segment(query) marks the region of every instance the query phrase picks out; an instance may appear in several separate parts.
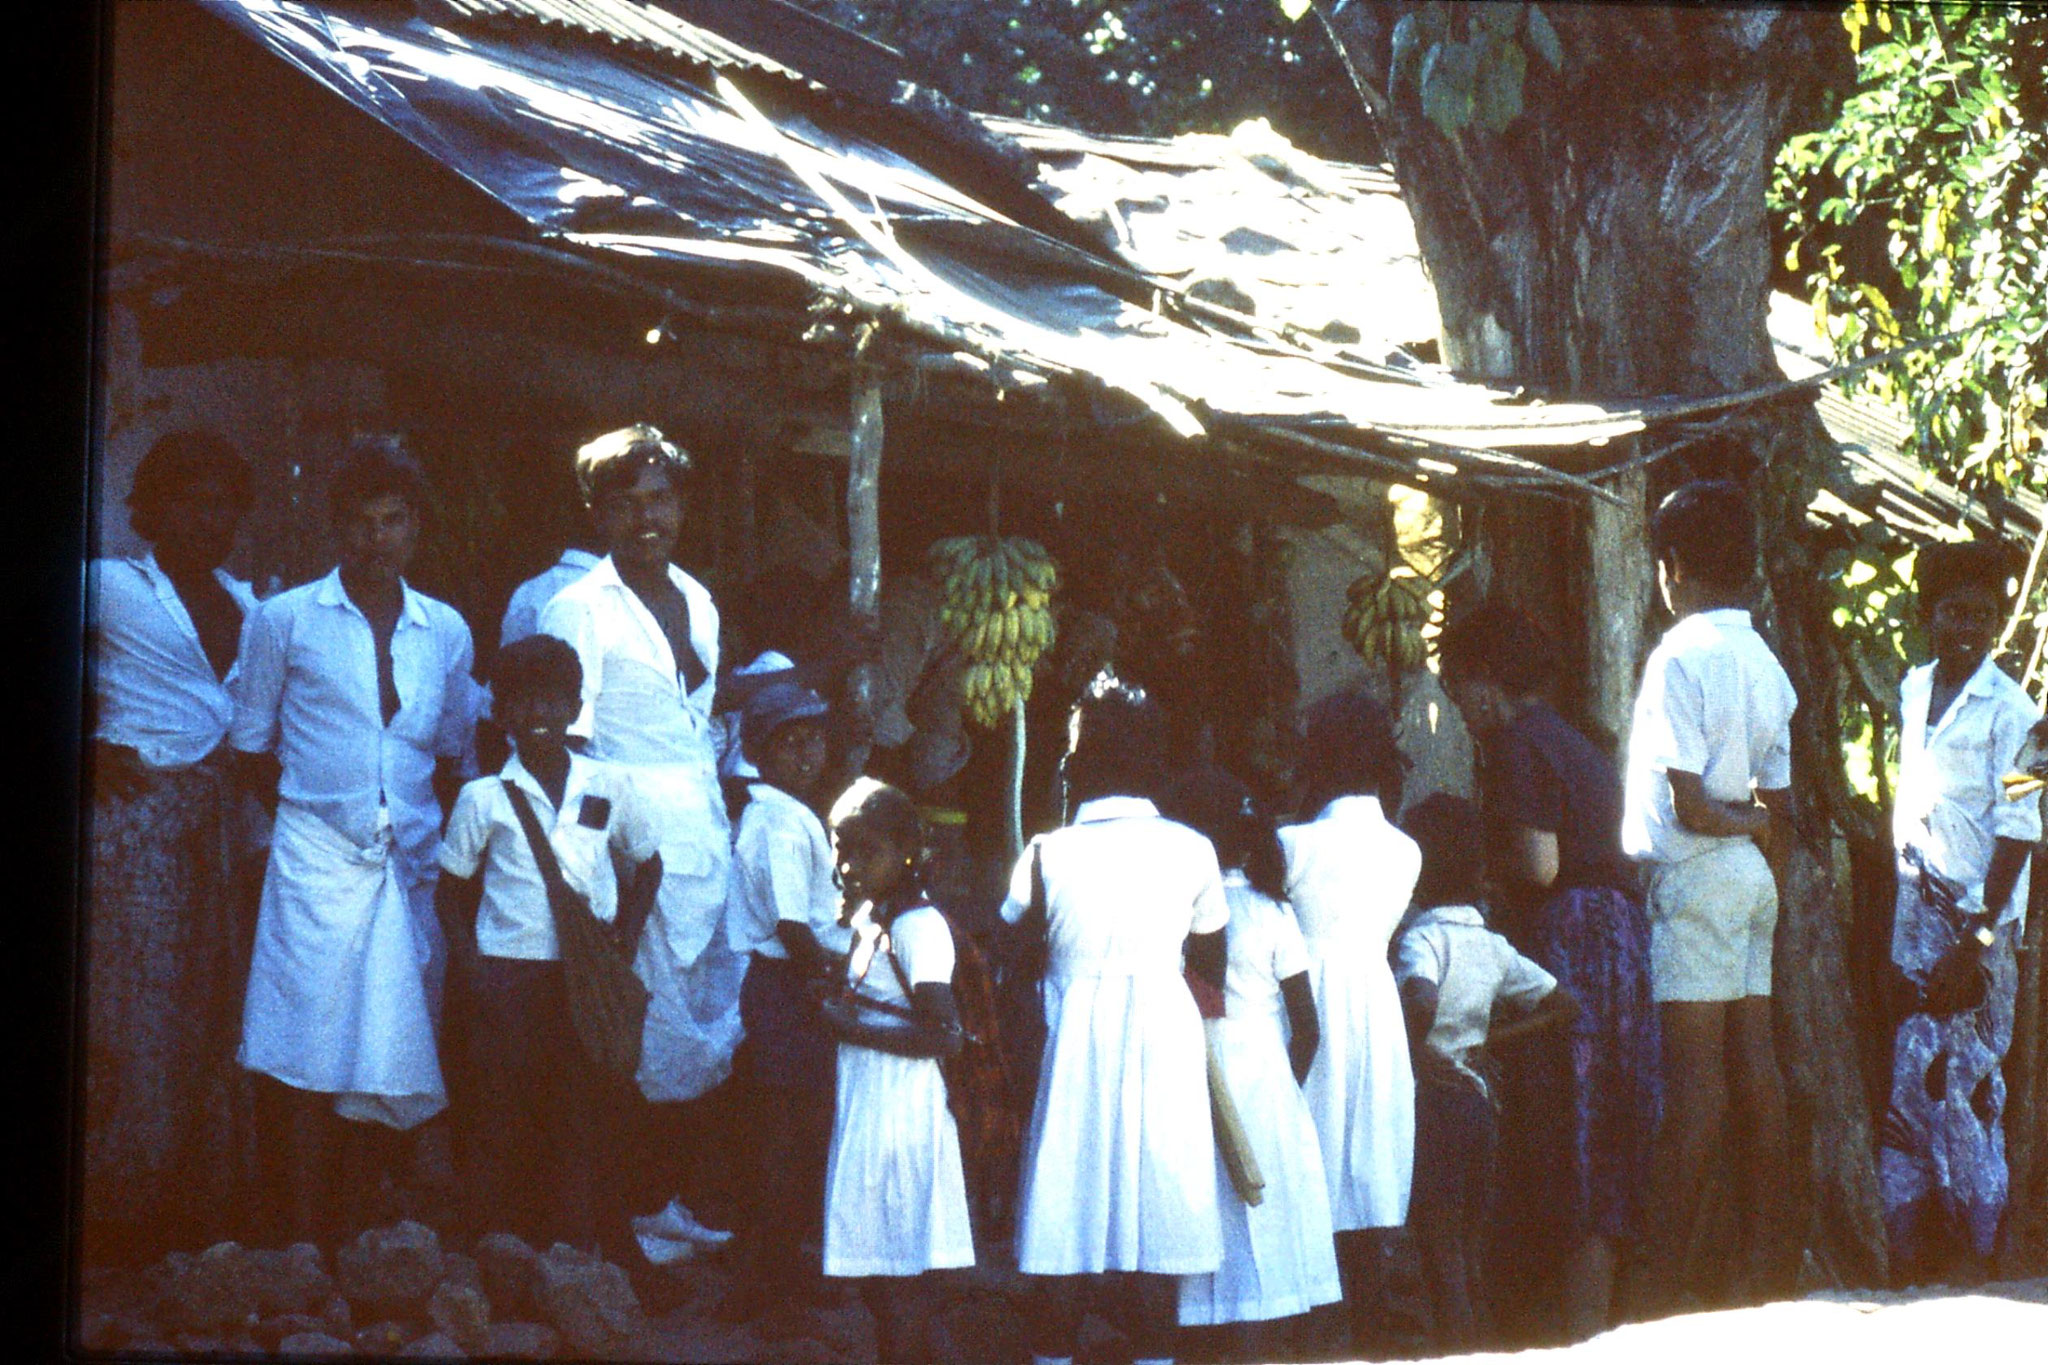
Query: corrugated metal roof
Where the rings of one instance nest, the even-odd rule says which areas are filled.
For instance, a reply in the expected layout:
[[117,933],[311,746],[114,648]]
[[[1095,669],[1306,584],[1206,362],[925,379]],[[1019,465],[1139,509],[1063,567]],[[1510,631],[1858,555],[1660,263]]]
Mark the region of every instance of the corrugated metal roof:
[[710,70],[756,70],[811,85],[801,73],[642,0],[419,0],[422,10],[454,24],[573,33],[644,53],[673,59]]

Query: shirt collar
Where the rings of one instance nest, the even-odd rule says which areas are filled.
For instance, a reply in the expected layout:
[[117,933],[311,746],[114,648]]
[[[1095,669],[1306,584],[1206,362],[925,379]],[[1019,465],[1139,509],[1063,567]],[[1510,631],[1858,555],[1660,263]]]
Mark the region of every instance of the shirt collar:
[[573,547],[565,549],[557,563],[557,567],[575,568],[585,570],[593,569],[600,561],[601,557],[593,552]]
[[1335,798],[1326,804],[1316,818],[1320,821],[1350,819],[1354,818],[1380,824],[1386,823],[1383,807],[1377,795],[1348,795]]
[[1157,817],[1158,811],[1155,803],[1146,798],[1127,795],[1117,795],[1096,798],[1085,801],[1075,810],[1072,824],[1096,823],[1128,818]]
[[[550,810],[556,809],[537,778],[525,767],[515,750],[501,771],[501,776],[539,799]],[[581,790],[591,760],[570,750],[568,771],[564,786],[564,805],[568,805],[573,795]]]
[[[342,581],[339,565],[321,580],[314,594],[314,600],[322,605],[344,608],[362,615],[361,610],[349,597]],[[422,597],[401,577],[400,583],[402,604],[400,618],[402,622],[423,627],[429,625]]]
[[1753,629],[1752,614],[1748,609],[1738,608],[1717,608],[1694,613],[1698,620],[1723,627],[1739,627],[1745,629]]
[[810,811],[810,807],[799,798],[772,783],[757,777],[749,782],[748,790],[751,799],[762,801],[768,804],[782,804]]
[[1486,928],[1486,922],[1483,912],[1474,905],[1450,904],[1432,907],[1417,914],[1415,923],[1432,922]]

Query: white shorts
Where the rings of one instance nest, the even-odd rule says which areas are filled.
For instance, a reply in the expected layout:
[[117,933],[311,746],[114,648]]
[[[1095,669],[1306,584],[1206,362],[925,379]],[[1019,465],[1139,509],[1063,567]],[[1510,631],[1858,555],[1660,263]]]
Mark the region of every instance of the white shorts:
[[1749,839],[1740,839],[1678,862],[1654,865],[1650,875],[1646,909],[1651,928],[1650,975],[1653,1001],[1718,1002],[1771,994],[1773,944],[1779,904],[1775,880],[1759,848]]

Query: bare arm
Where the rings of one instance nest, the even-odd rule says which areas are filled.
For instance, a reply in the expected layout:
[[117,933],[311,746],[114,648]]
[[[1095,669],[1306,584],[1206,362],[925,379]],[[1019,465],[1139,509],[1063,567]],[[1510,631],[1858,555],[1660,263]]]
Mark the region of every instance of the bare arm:
[[2021,840],[2000,837],[1995,840],[1993,855],[1984,882],[1983,900],[1986,911],[1995,916],[2005,914],[2018,879],[2026,867],[2033,846]]
[[1226,930],[1220,929],[1211,933],[1193,934],[1187,939],[1186,958],[1188,970],[1200,979],[1210,984],[1220,994],[1224,988],[1227,961]]
[[1439,1003],[1439,989],[1436,983],[1421,977],[1410,977],[1400,983],[1400,997],[1411,1051],[1421,1050],[1432,1028]]
[[1288,1051],[1291,1069],[1298,1084],[1305,1081],[1320,1044],[1320,1029],[1312,990],[1307,973],[1302,972],[1283,979],[1278,983],[1289,1023]]
[[1770,825],[1771,815],[1767,809],[1752,802],[1737,803],[1717,800],[1706,795],[1701,775],[1672,769],[1666,773],[1673,795],[1674,812],[1681,826],[1692,833],[1714,837],[1754,837],[1765,834]]
[[1510,1021],[1489,1029],[1488,1043],[1495,1044],[1511,1041],[1516,1038],[1571,1023],[1580,1012],[1579,1001],[1567,990],[1560,986],[1542,998],[1533,1009]]
[[900,1056],[919,1058],[950,1058],[959,1052],[964,1042],[952,987],[945,983],[917,983],[913,989],[911,1019],[900,1025],[878,1025],[865,1022],[852,998],[844,995],[827,1000],[823,1007],[824,1020],[841,1041]]
[[477,955],[476,924],[483,887],[482,874],[467,878],[457,877],[444,870],[436,880],[434,895],[434,908],[449,948],[450,961],[459,968],[468,966]]

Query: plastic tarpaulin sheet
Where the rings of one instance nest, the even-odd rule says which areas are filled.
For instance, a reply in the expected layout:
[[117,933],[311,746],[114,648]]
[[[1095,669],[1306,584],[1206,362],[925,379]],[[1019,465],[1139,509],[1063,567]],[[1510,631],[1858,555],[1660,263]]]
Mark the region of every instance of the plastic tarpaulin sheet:
[[1182,435],[1197,435],[1216,419],[1313,421],[1470,448],[1523,449],[1595,443],[1643,429],[1639,415],[1586,404],[1508,405],[1499,391],[1472,384],[1417,385],[1359,377],[1277,348],[1253,346],[1172,320],[1101,287],[1102,266],[1073,247],[1018,225],[857,128],[858,119],[785,80],[789,98],[746,97],[719,73],[592,40],[465,23],[430,6],[219,0],[217,12],[333,94],[350,102],[511,209],[544,236],[622,258],[748,263],[776,267],[1025,370],[1087,374],[1134,397]]

